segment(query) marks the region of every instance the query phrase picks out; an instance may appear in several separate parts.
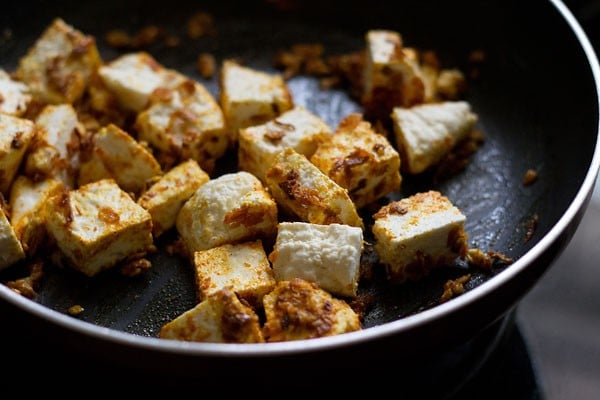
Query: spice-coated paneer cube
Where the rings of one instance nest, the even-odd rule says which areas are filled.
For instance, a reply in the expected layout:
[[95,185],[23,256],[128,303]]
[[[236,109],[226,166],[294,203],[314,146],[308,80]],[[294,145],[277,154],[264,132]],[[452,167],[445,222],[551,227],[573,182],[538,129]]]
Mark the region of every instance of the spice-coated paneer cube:
[[10,75],[4,70],[0,68],[0,114],[5,114],[19,117],[23,115],[32,99],[28,86],[22,82],[12,79]]
[[82,186],[76,190],[65,191],[51,198],[45,209],[48,231],[72,267],[90,277],[114,266],[121,262],[141,258],[150,250],[153,244],[151,215],[139,205],[111,179],[105,179]]
[[0,205],[0,250],[0,270],[2,270],[25,258],[24,250],[13,229],[9,221],[1,204]]
[[282,113],[293,108],[293,100],[290,92],[283,78],[279,75],[273,75],[247,67],[241,65],[231,60],[224,60],[219,78],[220,92],[219,101],[225,116],[231,145],[237,143],[239,129],[264,123],[278,116]]
[[195,253],[194,260],[198,290],[200,300],[205,299],[224,287],[231,286],[236,294],[250,305],[256,308],[262,307],[262,297],[274,288],[276,282],[261,240],[254,241],[235,244],[227,244]]
[[374,220],[372,231],[376,240],[375,249],[378,253],[380,260],[386,267],[389,279],[394,282],[399,283],[409,280],[417,280],[427,275],[432,268],[453,264],[457,258],[465,258],[468,249],[467,236],[464,227],[466,218],[457,207],[452,204],[448,198],[435,191],[428,191],[411,196],[384,206],[373,216]]
[[243,170],[251,172],[265,183],[265,172],[273,162],[276,154],[283,149],[290,147],[300,154],[311,157],[316,150],[318,145],[327,137],[331,136],[332,132],[322,119],[300,106],[297,106],[291,110],[285,112],[278,117],[264,124],[240,129],[238,153],[239,167]]
[[235,173],[224,174],[200,186],[191,198],[184,204],[177,217],[176,226],[188,252],[189,257],[193,258],[195,252],[208,249],[228,243],[233,243],[268,238],[275,236],[277,223],[277,205],[258,178],[247,172],[240,171]]
[[195,192],[201,185],[209,181],[209,175],[201,169],[197,162],[193,160],[188,160],[176,166],[167,172],[146,191],[140,197],[137,202],[141,206],[151,214],[153,223],[153,233],[156,238],[174,226],[177,215],[183,205]]
[[228,144],[223,113],[216,101],[203,85],[192,80],[185,80],[172,89],[164,88],[157,89],[150,98],[150,106],[138,115],[136,121],[136,129],[138,133],[138,138],[147,142],[161,153],[168,155],[177,160],[185,160],[191,158],[197,161],[204,170],[210,173],[214,170],[215,161],[223,155],[227,149]]
[[311,158],[311,162],[338,184],[347,190],[351,199],[359,209],[383,197],[391,192],[398,191],[401,183],[400,166],[400,158],[398,153],[392,146],[386,137],[374,131],[369,122],[363,121],[362,116],[358,114],[351,114],[341,122],[335,134],[324,141]]
[[273,266],[273,270],[277,281],[288,280],[299,278],[316,283],[321,288],[333,294],[348,297],[355,297],[357,293],[360,271],[360,263],[363,246],[363,233],[361,228],[338,224],[320,225],[301,222],[281,222],[278,227],[277,239],[269,258]]
[[363,223],[346,189],[342,188],[310,162],[307,158],[290,148],[277,153],[273,165],[266,171],[266,181],[268,187],[279,206],[306,222],[317,224],[327,224],[336,223],[354,226],[363,228]]
[[258,317],[252,308],[245,305],[240,301],[231,287],[226,287],[214,293],[191,309],[185,312],[163,326],[158,334],[161,339],[168,339],[195,342],[230,343],[259,343],[264,342]]
[[470,104],[465,101],[450,101],[446,102],[418,105],[410,108],[395,107],[392,114],[393,126],[396,137],[396,141],[402,160],[402,167],[407,173],[418,174],[441,161],[443,157],[449,153],[456,144],[468,136],[476,124],[478,117],[471,110]]
[[[279,281],[274,290],[262,298],[266,317],[266,321],[263,327],[263,336],[267,342],[274,342],[309,339],[336,335],[359,330],[361,329],[359,317],[345,301],[335,298],[316,284],[296,277],[290,281]],[[320,323],[316,321],[327,321],[327,323]]]
[[17,173],[27,150],[36,132],[35,124],[32,121],[7,115],[0,114],[0,192],[8,197],[11,184]]
[[88,84],[90,76],[102,63],[94,37],[83,33],[67,24],[62,19],[58,18],[52,22],[20,61],[16,73],[17,78],[28,85],[33,95],[44,102],[55,104],[66,103],[73,103],[82,97]]

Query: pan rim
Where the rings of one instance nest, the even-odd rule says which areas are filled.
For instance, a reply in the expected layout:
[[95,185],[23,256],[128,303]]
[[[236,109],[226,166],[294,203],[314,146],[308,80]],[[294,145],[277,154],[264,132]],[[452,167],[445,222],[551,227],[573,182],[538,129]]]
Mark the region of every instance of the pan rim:
[[[327,350],[359,344],[393,335],[429,324],[447,314],[451,314],[471,305],[487,293],[492,292],[516,277],[552,246],[575,218],[580,211],[586,208],[594,188],[600,168],[600,117],[597,122],[597,140],[592,159],[584,180],[574,198],[564,213],[544,237],[508,268],[489,280],[450,301],[407,317],[363,330],[322,338],[273,343],[245,344],[206,343],[188,342],[147,337],[112,329],[77,319],[49,308],[16,293],[4,285],[0,285],[0,299],[36,317],[58,326],[92,338],[149,351],[172,353],[176,355],[197,356],[230,356],[247,357],[283,355],[290,355],[317,350]],[[549,0],[565,20],[576,37],[585,54],[594,79],[598,109],[600,110],[600,68],[597,56],[586,34],[574,16],[562,0]]]

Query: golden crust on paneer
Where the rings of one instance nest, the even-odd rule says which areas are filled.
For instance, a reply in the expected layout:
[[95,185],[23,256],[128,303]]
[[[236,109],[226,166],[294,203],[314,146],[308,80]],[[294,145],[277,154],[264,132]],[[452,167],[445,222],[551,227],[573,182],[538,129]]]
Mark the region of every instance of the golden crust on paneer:
[[279,281],[274,290],[263,298],[263,302],[266,318],[262,331],[266,342],[275,342],[308,339],[336,335],[359,330],[361,329],[359,317],[345,301],[335,298],[316,284],[297,278],[287,281]]
[[25,113],[32,98],[28,86],[22,82],[15,80],[4,70],[0,67],[0,114],[5,114],[20,117]]
[[227,343],[259,343],[264,342],[258,317],[251,307],[245,305],[239,300],[232,287],[224,287],[209,296],[193,308],[185,312],[163,326],[159,332],[159,338],[164,339],[198,342]]
[[335,134],[329,137],[320,145],[310,161],[339,185],[347,190],[351,199],[359,209],[391,193],[400,189],[401,182],[399,154],[389,142],[386,137],[374,131],[370,123],[363,120],[361,114],[351,114],[341,121]]
[[453,205],[447,197],[436,191],[431,190],[426,192],[418,193],[406,198],[385,205],[373,216],[374,220],[372,231],[376,241],[375,249],[379,255],[381,263],[385,265],[389,279],[394,282],[399,283],[409,280],[417,280],[427,275],[432,268],[452,265],[458,257],[464,259],[468,250],[468,237],[464,228],[466,218],[457,207]]
[[34,122],[26,119],[0,114],[0,192],[7,196],[9,192],[12,182],[16,175],[21,165],[23,159],[30,144],[36,133],[36,128]]
[[266,179],[267,185],[273,196],[281,207],[295,215],[303,221],[318,224],[327,224],[334,223],[345,224],[363,228],[363,222],[346,190],[340,186],[311,163],[308,159],[291,148],[287,148],[276,155],[273,165],[266,171]]
[[25,252],[10,223],[1,204],[0,205],[0,271],[25,258]]
[[16,77],[27,84],[34,96],[44,102],[55,104],[68,103],[73,103],[82,97],[88,84],[90,75],[100,66],[102,62],[93,36],[85,35],[59,18],[55,18],[20,61],[16,73]]
[[73,268],[88,276],[93,276],[124,261],[143,257],[153,244],[151,215],[138,204],[111,179],[104,179],[81,186],[76,190],[66,190],[50,199],[45,208],[48,232]]
[[242,299],[255,308],[262,308],[262,297],[274,288],[276,282],[261,240],[236,244],[227,244],[202,251],[196,252],[194,256],[194,264],[196,272],[196,281],[200,300],[206,299],[211,295],[227,286],[231,286],[240,299]]

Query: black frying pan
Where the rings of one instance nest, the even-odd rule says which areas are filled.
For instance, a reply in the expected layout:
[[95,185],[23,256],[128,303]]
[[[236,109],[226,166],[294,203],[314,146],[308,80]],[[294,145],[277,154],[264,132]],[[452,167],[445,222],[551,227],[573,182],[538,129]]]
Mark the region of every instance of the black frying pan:
[[[233,364],[246,375],[258,369],[271,375],[304,364],[325,375],[327,368],[348,368],[356,363],[435,358],[497,326],[541,276],[571,238],[586,207],[600,163],[598,145],[598,65],[587,39],[563,4],[557,1],[464,1],[343,2],[292,1],[220,2],[93,1],[83,5],[71,2],[21,1],[3,5],[0,21],[0,66],[10,70],[52,19],[57,16],[86,33],[95,35],[104,61],[121,54],[103,41],[107,29],[122,28],[134,31],[149,24],[159,25],[184,39],[177,49],[158,44],[145,48],[160,62],[199,80],[216,95],[218,87],[215,79],[203,80],[196,71],[196,56],[201,52],[212,52],[219,61],[233,56],[256,68],[276,73],[271,61],[278,50],[299,42],[321,42],[329,55],[361,50],[367,29],[384,28],[400,31],[407,46],[436,50],[445,66],[468,70],[468,53],[479,48],[487,54],[478,79],[470,81],[466,98],[480,117],[478,125],[487,138],[464,171],[438,181],[428,174],[416,177],[405,176],[400,197],[434,187],[449,197],[467,216],[466,230],[472,247],[498,251],[516,260],[514,264],[486,271],[458,266],[434,272],[423,282],[392,286],[376,273],[373,279],[361,284],[361,291],[374,294],[378,300],[365,317],[363,331],[328,338],[261,345],[237,345],[174,342],[156,339],[160,326],[196,304],[192,270],[184,260],[161,251],[151,257],[153,268],[139,278],[126,278],[111,270],[90,280],[71,270],[48,267],[37,298],[31,302],[0,285],[0,302],[14,321],[32,323],[47,337],[82,354],[132,367],[187,376],[202,374],[218,376],[231,374]],[[362,110],[345,90],[322,91],[314,78],[298,76],[288,82],[296,103],[304,105],[334,127],[348,113]],[[218,36],[195,40],[185,39],[184,24],[188,16],[199,10],[211,12],[216,18]],[[444,281],[471,272],[466,293],[446,303],[438,304]],[[528,168],[537,169],[540,178],[531,186],[524,186],[521,179]],[[219,162],[216,175],[235,167],[233,153]],[[86,310],[75,318],[67,315],[67,309],[77,303]],[[9,269],[0,273],[0,280],[13,279],[20,272]],[[176,233],[171,233],[159,243],[168,243]],[[530,222],[538,215],[534,231]]]

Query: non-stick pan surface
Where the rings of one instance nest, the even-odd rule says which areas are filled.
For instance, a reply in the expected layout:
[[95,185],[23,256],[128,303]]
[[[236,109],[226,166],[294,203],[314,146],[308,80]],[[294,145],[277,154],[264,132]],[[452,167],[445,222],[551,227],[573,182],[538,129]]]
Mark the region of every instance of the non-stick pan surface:
[[[382,28],[400,31],[407,46],[437,51],[443,66],[469,72],[468,53],[480,49],[487,55],[476,79],[470,79],[466,97],[479,117],[478,127],[485,135],[485,141],[462,172],[437,181],[431,174],[404,178],[400,197],[432,188],[446,194],[467,216],[466,228],[471,247],[497,251],[516,260],[514,264],[483,271],[461,265],[435,272],[422,282],[391,286],[376,271],[374,280],[362,283],[360,291],[375,294],[376,302],[365,318],[363,331],[331,338],[265,345],[236,345],[177,343],[156,339],[160,326],[196,304],[193,273],[186,261],[161,250],[151,256],[152,268],[141,276],[129,279],[112,270],[90,279],[70,270],[49,266],[35,301],[28,301],[0,286],[1,299],[46,323],[78,346],[91,341],[98,352],[115,346],[123,356],[134,349],[142,353],[178,358],[276,356],[295,355],[362,346],[362,352],[385,353],[386,341],[392,341],[408,354],[437,348],[469,338],[504,315],[544,272],[571,237],[586,206],[598,168],[598,111],[597,64],[587,40],[561,3],[546,1],[503,1],[301,2],[258,1],[254,2],[108,1],[95,2],[21,1],[4,5],[0,18],[0,66],[11,71],[54,16],[95,37],[105,62],[122,53],[106,45],[104,34],[114,28],[134,32],[145,25],[156,25],[183,39],[178,47],[169,47],[160,42],[145,49],[163,64],[199,80],[215,95],[219,92],[216,79],[204,80],[196,72],[196,58],[200,52],[212,52],[219,62],[227,58],[238,58],[251,67],[275,73],[272,62],[277,51],[297,43],[322,43],[330,56],[362,49],[367,29]],[[344,89],[322,90],[314,77],[296,76],[288,82],[295,101],[322,117],[333,128],[345,115],[362,109]],[[185,37],[185,20],[196,11],[208,11],[215,16],[217,35],[194,40]],[[466,294],[439,306],[444,281],[471,272]],[[233,153],[218,162],[217,174],[236,167]],[[535,184],[524,186],[523,177],[527,169],[534,169],[540,174]],[[67,314],[68,307],[81,304],[85,311],[73,318]],[[3,282],[23,271],[8,269],[0,275]],[[159,248],[175,238],[174,231],[159,242]]]

